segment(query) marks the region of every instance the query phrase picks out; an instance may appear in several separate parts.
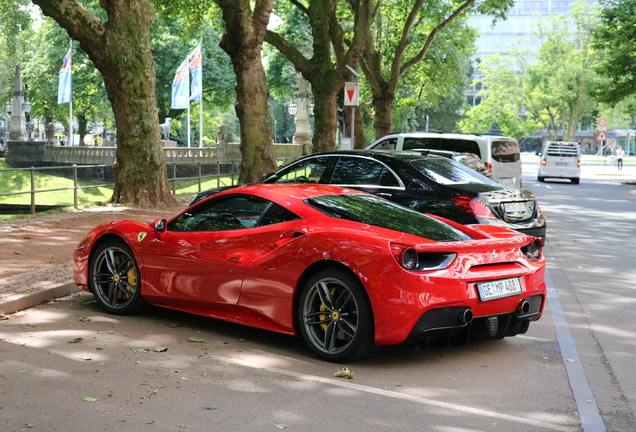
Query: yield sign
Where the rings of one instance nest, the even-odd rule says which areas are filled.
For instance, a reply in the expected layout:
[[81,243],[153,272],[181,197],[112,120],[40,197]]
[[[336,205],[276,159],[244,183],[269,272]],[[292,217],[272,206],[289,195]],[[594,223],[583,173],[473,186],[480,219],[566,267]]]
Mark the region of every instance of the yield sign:
[[600,131],[597,135],[595,139],[597,141],[603,141],[607,140],[607,137],[605,131]]
[[344,89],[345,96],[344,105],[347,106],[359,106],[359,82],[346,82]]

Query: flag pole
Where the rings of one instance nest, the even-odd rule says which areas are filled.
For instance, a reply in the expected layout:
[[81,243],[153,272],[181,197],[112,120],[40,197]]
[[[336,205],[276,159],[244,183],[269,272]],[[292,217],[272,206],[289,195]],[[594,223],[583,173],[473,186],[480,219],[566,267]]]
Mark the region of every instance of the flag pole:
[[[202,140],[203,134],[203,102],[202,87],[201,89],[200,105],[199,122],[199,146],[203,148],[203,138]],[[203,48],[202,43],[203,39],[201,36],[200,40],[201,50],[201,66],[202,68],[203,56],[203,51],[202,53]],[[201,69],[201,74],[203,73],[203,69]]]
[[[72,81],[71,84],[70,100],[69,105],[69,128],[70,134],[68,144],[69,142],[69,146],[73,146],[74,144],[73,122],[73,100]],[[72,53],[72,39],[70,39],[70,49]]]

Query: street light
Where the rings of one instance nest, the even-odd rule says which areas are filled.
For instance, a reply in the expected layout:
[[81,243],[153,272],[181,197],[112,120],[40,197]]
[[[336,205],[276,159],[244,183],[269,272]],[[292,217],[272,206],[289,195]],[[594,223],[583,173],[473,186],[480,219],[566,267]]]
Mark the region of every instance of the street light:
[[298,108],[296,104],[297,103],[291,103],[288,107],[288,112],[291,116],[295,116],[297,114]]
[[23,111],[28,114],[31,111],[32,105],[28,99],[25,99],[24,103],[22,105]]

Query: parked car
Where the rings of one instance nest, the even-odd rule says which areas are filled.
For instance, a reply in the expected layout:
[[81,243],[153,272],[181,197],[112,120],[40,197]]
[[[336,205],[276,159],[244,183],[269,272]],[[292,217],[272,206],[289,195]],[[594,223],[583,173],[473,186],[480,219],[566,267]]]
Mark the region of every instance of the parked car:
[[527,332],[530,322],[540,318],[547,298],[541,242],[533,237],[491,225],[466,226],[422,214],[379,197],[348,188],[314,184],[257,184],[226,190],[183,211],[169,220],[161,219],[148,224],[134,221],[112,221],[96,227],[77,247],[74,256],[74,280],[80,287],[93,293],[98,304],[111,314],[126,315],[138,311],[147,303],[301,337],[316,355],[327,361],[342,362],[372,355],[380,346],[393,344],[464,343],[473,337],[498,339]]
[[579,184],[580,180],[581,164],[581,156],[580,145],[575,142],[554,142],[548,141],[542,151],[538,168],[538,181],[543,182],[547,178],[561,178],[568,179],[574,184]]
[[407,150],[418,149],[431,149],[470,153],[476,154],[487,166],[492,173],[492,177],[495,181],[509,186],[522,187],[522,167],[518,143],[514,138],[494,135],[466,134],[427,132],[410,132],[406,133],[391,134],[381,138],[369,145],[367,149]]
[[[411,152],[355,150],[327,152],[306,156],[262,178],[264,183],[317,183],[332,184],[354,188],[380,196],[423,213],[435,214],[462,224],[490,224],[516,230],[546,240],[546,223],[535,197],[532,192],[499,184],[450,159],[432,155],[422,155]],[[195,203],[218,190],[207,190],[194,195],[191,202]]]
[[413,149],[415,150],[410,150],[421,154],[430,155],[442,156],[456,161],[491,179],[493,178],[491,170],[484,162],[480,160],[478,156],[472,153],[459,152],[442,150],[426,149]]

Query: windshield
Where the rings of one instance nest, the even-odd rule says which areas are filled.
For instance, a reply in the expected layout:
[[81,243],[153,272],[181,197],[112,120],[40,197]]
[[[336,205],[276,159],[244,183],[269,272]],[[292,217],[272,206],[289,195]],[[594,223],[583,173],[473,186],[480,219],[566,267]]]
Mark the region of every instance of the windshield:
[[425,158],[421,159],[415,159],[410,163],[413,167],[438,184],[447,185],[451,185],[475,183],[483,184],[496,185],[494,181],[480,174],[473,170],[447,158]]
[[471,240],[469,236],[454,228],[429,216],[372,195],[326,195],[312,198],[305,200],[308,204],[330,216],[398,231],[441,242]]

